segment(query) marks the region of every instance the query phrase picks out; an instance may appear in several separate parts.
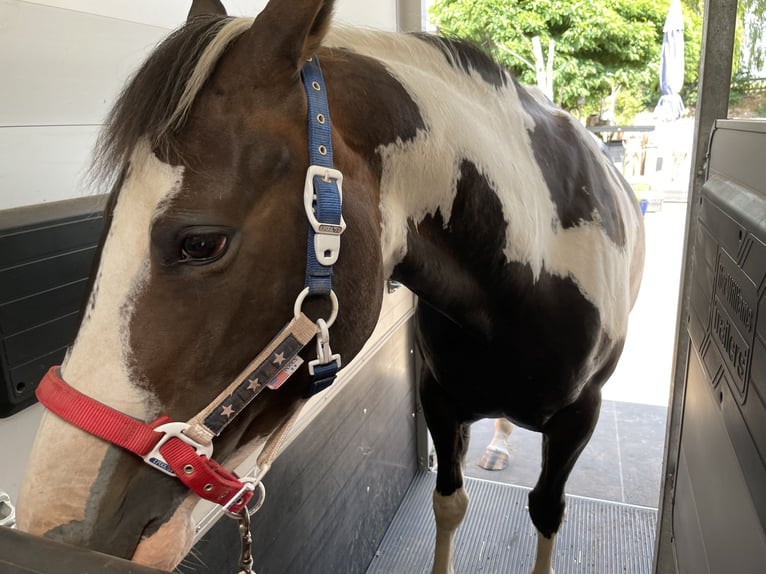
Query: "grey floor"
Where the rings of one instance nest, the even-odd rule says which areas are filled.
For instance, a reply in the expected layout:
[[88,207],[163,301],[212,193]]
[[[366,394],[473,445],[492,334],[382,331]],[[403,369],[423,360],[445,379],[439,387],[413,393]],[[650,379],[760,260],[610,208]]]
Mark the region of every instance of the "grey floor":
[[[658,508],[667,409],[660,406],[605,400],[594,434],[571,474],[566,490],[567,494],[654,508]],[[488,471],[477,465],[494,432],[493,421],[488,419],[475,423],[471,430],[471,439],[464,472],[466,476],[526,487],[534,487],[540,470],[541,452],[541,435],[516,427],[509,440],[510,458],[508,467],[500,471]]]
[[[652,570],[653,537],[656,526],[656,512],[651,509],[567,495],[567,515],[557,536],[553,559],[556,574],[650,574]],[[455,572],[467,574],[527,574],[535,559],[536,534],[526,511],[528,489],[469,477],[464,484],[470,500],[465,520],[456,534]],[[416,476],[369,567],[366,574],[427,574],[431,571],[435,530],[431,505],[431,493],[435,485],[435,473],[423,472]]]

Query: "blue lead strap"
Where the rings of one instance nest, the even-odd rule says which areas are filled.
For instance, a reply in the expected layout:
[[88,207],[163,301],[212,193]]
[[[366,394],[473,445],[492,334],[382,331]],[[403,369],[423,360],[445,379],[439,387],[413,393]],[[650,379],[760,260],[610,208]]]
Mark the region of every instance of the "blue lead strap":
[[[333,166],[330,117],[324,81],[318,58],[314,56],[303,65],[301,75],[308,102],[308,138],[310,166],[307,173],[304,201],[309,221],[306,278],[305,284],[309,295],[331,295],[333,265],[337,260],[340,245],[340,235],[345,228],[341,213],[342,201],[342,176]],[[307,396],[312,396],[328,387],[333,383],[340,368],[340,356],[334,355],[324,362],[312,361],[310,365],[311,385]]]

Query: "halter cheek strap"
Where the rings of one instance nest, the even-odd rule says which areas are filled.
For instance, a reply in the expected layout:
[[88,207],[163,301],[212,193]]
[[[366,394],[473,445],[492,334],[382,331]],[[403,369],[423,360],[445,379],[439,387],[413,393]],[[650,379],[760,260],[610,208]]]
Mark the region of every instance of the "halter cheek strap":
[[[342,198],[342,174],[333,167],[329,109],[318,59],[314,57],[303,66],[302,75],[308,103],[308,133],[310,162],[303,191],[306,214],[309,221],[306,285],[296,299],[293,318],[267,346],[218,397],[188,422],[172,422],[170,417],[162,416],[149,423],[139,421],[86,396],[70,386],[61,378],[58,366],[51,368],[38,385],[36,392],[38,400],[53,413],[87,432],[132,452],[163,473],[174,476],[202,498],[219,504],[232,515],[239,514],[251,498],[256,487],[263,489],[260,480],[283,445],[284,438],[296,417],[296,412],[270,436],[258,460],[258,477],[241,479],[211,459],[213,449],[212,440],[265,388],[277,389],[304,361],[297,355],[313,337],[317,339],[317,358],[308,363],[310,378],[309,397],[332,385],[341,366],[340,356],[332,353],[329,344],[329,328],[337,317],[338,301],[332,289],[332,267],[338,258],[341,234],[346,226],[341,214]],[[313,322],[300,310],[307,296],[328,296],[332,304],[331,317]]]

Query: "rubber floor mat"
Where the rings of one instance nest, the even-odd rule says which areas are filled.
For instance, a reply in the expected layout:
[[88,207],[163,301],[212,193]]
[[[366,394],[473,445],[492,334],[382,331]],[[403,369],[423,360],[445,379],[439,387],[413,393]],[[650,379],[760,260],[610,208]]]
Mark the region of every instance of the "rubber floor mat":
[[[657,513],[656,509],[572,496],[567,496],[566,518],[559,531],[555,545],[553,569],[558,574],[651,574]],[[465,478],[465,487],[470,500],[467,515],[456,536],[455,563],[456,574],[528,574],[534,560],[536,545],[536,532],[529,518],[527,507],[528,488],[470,478]],[[435,531],[431,504],[435,472],[417,473],[366,574],[430,574]]]

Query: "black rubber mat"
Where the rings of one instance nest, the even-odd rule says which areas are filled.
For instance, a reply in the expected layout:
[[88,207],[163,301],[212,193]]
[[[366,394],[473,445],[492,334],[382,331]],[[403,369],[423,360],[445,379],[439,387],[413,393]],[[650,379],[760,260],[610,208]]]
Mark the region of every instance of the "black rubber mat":
[[[556,574],[651,574],[656,520],[656,509],[571,496],[567,496],[567,516],[557,536],[553,566]],[[470,499],[467,515],[457,534],[455,557],[455,574],[528,574],[534,560],[536,544],[536,532],[530,521],[526,506],[529,489],[466,477],[466,490]],[[430,574],[435,532],[431,503],[436,473],[425,472],[417,474],[366,573],[368,574]]]

